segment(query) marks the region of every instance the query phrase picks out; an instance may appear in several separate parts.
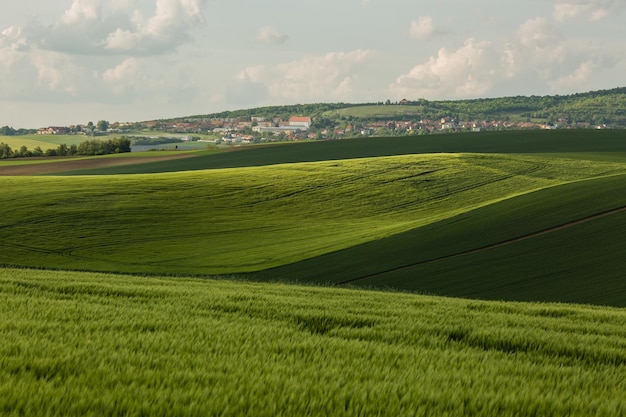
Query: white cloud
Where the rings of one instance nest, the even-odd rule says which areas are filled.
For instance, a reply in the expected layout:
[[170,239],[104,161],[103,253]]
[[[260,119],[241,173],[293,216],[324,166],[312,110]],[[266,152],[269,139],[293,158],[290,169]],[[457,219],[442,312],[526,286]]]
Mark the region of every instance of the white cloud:
[[583,62],[588,61],[591,54],[595,56],[598,52],[581,45],[569,43],[562,33],[558,31],[554,25],[544,18],[535,18],[522,23],[515,34],[513,40],[508,46],[511,54],[515,61],[515,66],[510,69],[515,76],[527,76],[533,79],[547,90],[551,82],[570,73]]
[[589,12],[590,7],[588,5],[576,4],[563,3],[559,3],[554,6],[553,16],[555,20],[561,22],[565,20],[579,16]]
[[77,84],[81,78],[80,73],[71,58],[55,52],[42,50],[31,47],[22,28],[10,27],[0,32],[0,94],[0,98],[13,98],[22,96],[39,97],[44,98],[52,94],[74,94],[77,90]]
[[102,75],[102,79],[109,87],[113,91],[118,94],[135,88],[140,80],[139,68],[140,69],[138,58],[128,58],[116,66],[105,71]]
[[[272,8],[260,2],[201,0],[27,0],[12,2],[11,11],[0,15],[0,98],[6,124],[21,117],[26,126],[32,119],[61,115],[63,119],[83,120],[106,118],[105,114],[86,117],[88,107],[134,119],[190,114],[259,105],[322,101],[369,101],[390,98],[456,98],[518,94],[568,93],[616,86],[623,82],[626,60],[622,24],[626,0],[549,0],[536,7],[518,0],[483,10],[474,3],[449,7],[449,2],[441,2],[381,20],[390,4],[372,0],[305,2],[291,2],[289,8]],[[299,24],[296,15],[321,23],[319,28]],[[288,32],[290,47],[260,47],[285,43]],[[442,25],[455,30],[440,37]],[[44,109],[39,116],[29,109]]]
[[549,82],[552,91],[575,91],[590,80],[597,66],[592,62],[587,61],[580,64],[576,70],[570,74],[565,75],[560,77],[555,80]]
[[252,66],[246,68],[236,75],[235,79],[242,82],[261,82],[265,71],[265,67],[261,66]]
[[515,85],[520,94],[530,91],[559,93],[570,92],[584,89],[592,85],[596,75],[624,60],[623,52],[608,48],[604,49],[567,40],[557,27],[555,22],[543,16],[522,22],[507,40],[499,41],[480,41],[470,37],[457,49],[441,48],[437,55],[428,58],[397,78],[389,87],[391,95],[399,99],[422,97],[437,99],[476,97],[495,94],[504,86],[504,93],[511,94],[510,88]]
[[[29,42],[41,49],[50,50],[70,54],[95,55],[128,55],[132,54],[155,55],[172,52],[182,45],[191,41],[194,29],[204,23],[203,7],[207,0],[155,0],[155,10],[146,17],[134,0],[73,0],[71,6],[51,25],[33,25],[23,28]],[[146,3],[141,3],[144,9]]]
[[235,77],[240,86],[255,87],[258,92],[264,92],[263,98],[270,101],[297,102],[339,100],[348,100],[355,91],[359,82],[358,67],[375,54],[369,50],[356,50],[349,52],[333,52],[322,55],[308,55],[301,59],[272,66],[252,66],[245,69]]
[[621,12],[626,6],[624,0],[557,0],[553,10],[553,17],[556,21],[561,22],[570,19],[581,17],[591,21],[598,21],[612,14]]
[[419,19],[411,22],[409,32],[409,36],[414,39],[421,40],[426,39],[431,36],[435,33],[435,26],[432,17],[420,17]]
[[516,35],[519,42],[525,47],[537,50],[543,50],[548,48],[552,48],[563,41],[563,37],[554,26],[553,26],[543,17],[533,19],[529,20],[520,25]]
[[350,52],[333,52],[319,56],[309,55],[300,60],[279,64],[273,71],[279,78],[269,85],[269,91],[273,96],[280,97],[288,101],[309,100],[332,100],[345,98],[350,91],[348,86],[353,84],[356,79],[357,65],[368,59],[373,55],[372,51],[366,50],[357,50]]
[[28,42],[23,36],[21,28],[14,27],[10,27],[0,32],[0,65],[4,67],[7,72],[14,64],[21,54],[28,48]]
[[73,25],[78,24],[84,21],[91,21],[100,19],[101,0],[73,0],[73,2],[69,9],[68,8],[60,19],[59,23],[63,25]]
[[259,29],[255,38],[255,42],[256,41],[260,43],[271,44],[282,44],[286,41],[287,37],[279,32],[277,29],[271,26],[264,26]]
[[154,15],[147,19],[143,18],[140,13],[134,12],[132,21],[135,26],[129,29],[118,28],[108,35],[104,43],[105,50],[121,53],[156,54],[171,51],[191,39],[191,28],[204,22],[202,11],[203,0],[157,0],[156,11]]
[[114,68],[111,68],[105,71],[102,76],[103,80],[107,82],[119,82],[124,79],[130,74],[134,73],[137,67],[137,60],[133,58],[130,58],[125,60]]
[[455,51],[450,51],[445,48],[440,49],[438,55],[429,59],[425,62],[414,67],[409,72],[398,77],[390,87],[391,91],[398,97],[408,98],[423,97],[439,98],[450,97],[464,97],[479,96],[487,93],[494,84],[494,80],[498,75],[498,68],[502,66],[501,57],[494,49],[490,42],[478,41],[473,38],[469,38],[465,41],[464,45]]
[[34,99],[40,98],[45,100],[46,98],[75,97],[85,90],[84,86],[89,84],[85,79],[85,73],[70,57],[52,51],[35,50],[22,54],[19,58],[17,69],[9,72],[8,77],[12,80],[19,80],[14,87],[10,85],[8,93],[17,92],[24,97]]

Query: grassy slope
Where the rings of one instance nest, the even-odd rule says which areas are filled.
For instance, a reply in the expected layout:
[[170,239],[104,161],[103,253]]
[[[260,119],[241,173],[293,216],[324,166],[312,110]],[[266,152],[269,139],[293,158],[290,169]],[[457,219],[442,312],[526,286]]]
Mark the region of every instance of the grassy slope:
[[[442,295],[492,299],[579,302],[626,306],[626,283],[622,277],[626,265],[626,211],[498,247],[488,246],[522,237],[618,208],[626,207],[626,176],[618,176],[589,181],[584,181],[547,189],[510,199],[399,234],[339,251],[259,273],[256,278],[297,280],[301,282],[346,283],[359,286],[402,289]],[[480,247],[486,250],[471,253]]]
[[614,416],[626,414],[626,311],[615,309],[566,305],[478,302],[399,294],[204,280],[144,278],[95,274],[0,269],[0,412],[4,415],[107,416],[111,415],[334,416],[374,415],[387,416],[460,416],[577,415]]
[[0,136],[0,143],[4,143],[10,146],[14,150],[19,150],[21,146],[27,146],[28,149],[32,151],[34,149],[39,146],[44,151],[50,148],[56,148],[58,145],[50,142],[41,137],[36,138],[31,135],[27,136]]
[[391,157],[167,174],[99,177],[0,177],[0,185],[12,192],[0,195],[1,219],[0,263],[12,265],[126,272],[189,274],[217,274],[255,271],[294,262],[388,236],[443,219],[518,194],[583,178],[626,172],[623,164],[579,161],[524,155],[437,154]]
[[[624,286],[620,278],[623,239],[619,215],[553,235],[493,250],[435,263],[425,261],[487,245],[621,205],[621,181],[573,185],[572,192],[560,188],[505,202],[467,214],[460,213],[516,194],[577,179],[622,172],[626,143],[623,131],[578,131],[570,132],[514,132],[474,135],[442,135],[429,138],[391,138],[264,147],[196,158],[204,162],[187,168],[260,165],[289,161],[353,158],[361,156],[457,149],[541,152],[546,155],[431,155],[280,166],[260,168],[126,178],[78,178],[74,180],[6,179],[2,186],[13,191],[1,201],[8,215],[0,229],[4,242],[0,264],[117,271],[186,274],[238,273],[275,267],[257,278],[339,283],[383,272],[352,285],[400,288],[441,294],[491,298],[573,301],[623,305]],[[590,250],[585,244],[592,236],[603,236]],[[530,245],[532,256],[519,256],[518,252]],[[488,258],[504,252],[499,263]],[[574,279],[578,285],[563,285],[564,280]],[[601,228],[610,221],[614,223],[606,231]],[[185,169],[186,159],[181,166],[167,169]],[[429,223],[434,225],[409,231]],[[396,270],[420,262],[424,264]]]
[[61,144],[65,144],[69,146],[73,145],[77,145],[87,140],[99,139],[103,137],[89,137],[82,135],[44,135],[30,134],[32,135],[14,136],[0,136],[0,141],[8,144],[13,150],[18,149],[22,146],[27,146],[29,150],[33,150],[35,147],[40,146],[44,150],[57,148]]

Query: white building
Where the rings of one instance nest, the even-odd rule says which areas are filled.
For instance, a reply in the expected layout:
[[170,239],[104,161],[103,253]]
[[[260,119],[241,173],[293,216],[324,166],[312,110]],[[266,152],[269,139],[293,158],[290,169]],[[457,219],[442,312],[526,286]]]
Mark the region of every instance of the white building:
[[311,118],[309,117],[304,117],[294,116],[289,119],[289,126],[292,127],[299,127],[305,130],[310,128],[311,124]]

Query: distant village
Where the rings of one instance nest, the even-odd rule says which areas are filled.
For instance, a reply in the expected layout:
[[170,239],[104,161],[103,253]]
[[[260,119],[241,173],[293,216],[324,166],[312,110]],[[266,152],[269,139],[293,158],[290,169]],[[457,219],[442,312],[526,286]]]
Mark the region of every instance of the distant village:
[[38,134],[46,135],[77,134],[92,136],[115,134],[130,135],[154,131],[183,135],[183,140],[191,141],[196,140],[227,144],[273,142],[295,140],[322,140],[374,136],[390,136],[461,132],[476,132],[496,130],[549,129],[572,128],[588,128],[606,129],[607,125],[593,126],[589,123],[572,123],[565,119],[558,119],[552,123],[516,122],[500,120],[484,121],[461,121],[449,116],[434,120],[425,119],[415,120],[400,120],[394,119],[369,121],[324,119],[322,123],[316,123],[315,119],[309,116],[292,116],[287,119],[256,117],[252,116],[247,118],[206,118],[198,117],[164,121],[151,121],[132,123],[110,123],[101,121],[96,125],[91,124],[62,127],[47,127],[38,129]]

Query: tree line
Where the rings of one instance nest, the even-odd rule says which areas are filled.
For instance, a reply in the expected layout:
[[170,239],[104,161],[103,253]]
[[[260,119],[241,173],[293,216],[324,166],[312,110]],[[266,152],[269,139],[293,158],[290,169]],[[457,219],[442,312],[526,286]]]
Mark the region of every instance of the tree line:
[[[538,119],[548,120],[568,119],[571,123],[586,122],[597,125],[605,123],[618,127],[626,127],[626,87],[566,95],[540,96],[519,96],[457,100],[430,101],[423,98],[393,103],[389,100],[382,102],[353,104],[345,103],[321,103],[263,107],[252,109],[231,111],[169,120],[181,120],[192,121],[200,119],[265,117],[267,119],[279,118],[285,120],[294,115],[304,115],[323,120],[324,127],[332,125],[343,118],[369,122],[384,120],[396,120],[400,121],[426,119],[433,120],[451,116],[459,120],[477,120]],[[397,114],[350,116],[342,116],[336,111],[350,107],[382,105],[406,104],[406,110],[399,110]],[[316,128],[321,124],[316,122]]]
[[24,128],[17,129],[7,126],[4,126],[0,127],[0,135],[5,136],[15,136],[22,135],[31,134],[36,132],[36,130],[30,129],[22,129]]
[[129,138],[116,138],[107,140],[89,140],[81,142],[79,145],[72,145],[60,144],[55,148],[51,148],[44,151],[39,145],[31,151],[26,146],[22,146],[14,151],[8,144],[0,143],[0,159],[27,157],[58,156],[74,156],[78,155],[89,156],[131,152],[131,143]]

